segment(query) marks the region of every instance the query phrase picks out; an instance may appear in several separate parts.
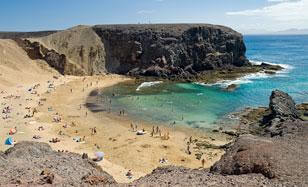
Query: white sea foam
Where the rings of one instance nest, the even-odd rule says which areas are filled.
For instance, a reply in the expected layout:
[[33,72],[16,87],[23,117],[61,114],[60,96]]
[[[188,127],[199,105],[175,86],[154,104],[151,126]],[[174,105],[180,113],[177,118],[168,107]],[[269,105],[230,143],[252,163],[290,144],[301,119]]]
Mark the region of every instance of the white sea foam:
[[276,72],[277,73],[272,75],[264,72],[261,72],[249,74],[242,77],[238,78],[234,80],[223,80],[212,84],[208,84],[196,82],[195,84],[197,84],[205,86],[213,86],[217,85],[223,88],[225,88],[233,84],[239,85],[240,84],[245,84],[252,83],[253,81],[253,80],[269,78],[270,77],[284,77],[288,76],[284,74],[289,73],[289,71],[293,69],[293,66],[285,64],[278,64],[262,61],[256,61],[250,60],[253,64],[260,65],[263,63],[265,63],[273,65],[279,65],[284,68],[283,70]]
[[286,64],[273,63],[269,62],[263,61],[250,60],[251,63],[257,65],[262,65],[260,64],[264,63],[272,65],[278,65],[284,68],[283,70],[277,72],[278,74],[281,73],[289,73],[290,71],[290,70],[294,69],[294,67],[290,65]]
[[162,83],[162,81],[154,81],[152,82],[144,82],[137,87],[136,91],[140,91],[142,89],[140,88],[150,87],[154,85]]

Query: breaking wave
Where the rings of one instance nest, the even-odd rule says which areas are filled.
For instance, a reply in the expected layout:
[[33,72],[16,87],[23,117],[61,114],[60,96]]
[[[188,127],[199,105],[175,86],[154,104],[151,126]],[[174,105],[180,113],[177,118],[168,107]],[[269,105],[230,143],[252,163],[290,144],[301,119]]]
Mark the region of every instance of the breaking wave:
[[278,65],[284,68],[283,70],[275,72],[277,73],[272,75],[264,72],[253,73],[248,75],[246,75],[241,77],[233,80],[224,80],[211,84],[207,84],[198,82],[194,83],[197,84],[205,86],[215,86],[217,85],[223,88],[225,88],[233,84],[237,85],[244,84],[252,83],[255,80],[259,79],[263,79],[273,77],[285,77],[288,75],[284,75],[290,72],[293,68],[293,66],[285,64],[278,64],[262,61],[258,61],[250,60],[250,62],[257,65],[262,65],[260,64],[264,63],[272,65]]
[[141,89],[146,87],[150,87],[154,85],[162,83],[162,81],[154,81],[152,82],[144,82],[137,87],[136,91],[140,91]]

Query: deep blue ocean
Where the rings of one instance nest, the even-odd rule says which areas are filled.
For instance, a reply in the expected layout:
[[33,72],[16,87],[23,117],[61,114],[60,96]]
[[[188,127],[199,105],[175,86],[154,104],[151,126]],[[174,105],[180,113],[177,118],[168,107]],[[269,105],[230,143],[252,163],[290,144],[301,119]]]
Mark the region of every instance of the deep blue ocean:
[[[116,112],[121,109],[125,109],[130,117],[135,120],[143,120],[163,124],[169,124],[174,123],[199,128],[213,128],[220,124],[227,125],[232,122],[230,114],[248,107],[267,106],[269,102],[269,97],[272,90],[279,89],[289,93],[297,103],[308,102],[308,36],[255,36],[244,36],[247,49],[246,56],[254,63],[259,63],[264,62],[268,63],[279,64],[286,68],[275,75],[268,75],[261,73],[246,76],[236,80],[222,82],[212,85],[205,85],[201,83],[158,83],[152,86],[148,83],[143,84],[143,86],[131,84],[122,84],[114,86],[105,90],[104,94],[109,95],[114,92],[120,94],[112,99],[112,110]],[[230,84],[238,84],[239,87],[233,92],[224,91],[222,88]]]

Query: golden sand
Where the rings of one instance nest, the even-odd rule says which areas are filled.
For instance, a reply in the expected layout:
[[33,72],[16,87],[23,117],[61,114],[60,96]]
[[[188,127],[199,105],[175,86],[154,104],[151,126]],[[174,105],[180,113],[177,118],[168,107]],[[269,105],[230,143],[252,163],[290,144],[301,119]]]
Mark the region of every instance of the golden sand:
[[[96,151],[102,151],[106,154],[104,160],[98,163],[103,169],[114,177],[120,183],[129,182],[147,174],[157,167],[165,165],[174,165],[192,168],[200,168],[202,159],[205,159],[205,167],[209,167],[221,157],[223,151],[219,149],[198,150],[193,143],[190,147],[191,154],[187,154],[187,142],[191,139],[201,139],[217,145],[225,144],[228,140],[223,136],[208,134],[188,128],[172,128],[163,124],[159,127],[163,135],[169,133],[169,138],[165,140],[157,134],[151,137],[152,123],[138,122],[138,130],[144,129],[147,133],[139,137],[129,126],[133,122],[129,116],[120,116],[109,113],[92,113],[84,106],[86,99],[91,91],[110,86],[129,79],[118,75],[112,75],[85,77],[62,76],[57,73],[41,62],[30,60],[18,46],[12,40],[0,40],[0,56],[2,60],[0,64],[0,96],[1,110],[8,105],[12,111],[6,115],[10,118],[4,119],[5,115],[1,114],[0,135],[0,142],[4,142],[11,128],[17,127],[17,133],[11,136],[17,141],[29,140],[49,143],[54,150],[65,150],[78,153],[86,153],[93,158]],[[133,179],[128,179],[125,175],[129,169],[133,174]],[[75,137],[85,138],[85,142],[74,142]],[[37,111],[33,117],[23,118],[28,114],[32,114],[34,107]],[[53,138],[58,138],[61,142],[55,143],[48,142]],[[4,150],[10,147],[0,143],[0,150]],[[196,154],[204,152],[200,160],[196,159]],[[4,45],[10,47],[11,54],[5,51]],[[92,136],[91,131],[95,126],[97,133]],[[167,159],[166,163],[159,163],[160,158]],[[34,135],[40,136],[40,139],[33,139]],[[28,91],[36,85],[39,85],[34,90]],[[38,131],[39,127],[43,126],[44,130]],[[54,119],[62,119],[55,123]],[[13,66],[18,68],[10,68]]]

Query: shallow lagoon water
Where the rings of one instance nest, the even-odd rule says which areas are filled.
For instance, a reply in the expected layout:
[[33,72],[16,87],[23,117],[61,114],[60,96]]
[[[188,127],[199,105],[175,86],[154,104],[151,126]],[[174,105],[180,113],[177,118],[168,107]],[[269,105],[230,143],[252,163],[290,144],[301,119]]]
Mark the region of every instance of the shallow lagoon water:
[[[201,83],[166,83],[144,84],[144,87],[131,82],[119,84],[104,90],[102,97],[109,96],[112,100],[112,105],[111,109],[116,112],[123,108],[133,118],[157,123],[186,125],[197,128],[215,128],[219,125],[227,125],[236,124],[236,119],[230,118],[230,114],[248,107],[267,106],[269,102],[268,99],[273,89],[280,89],[287,92],[294,98],[297,103],[308,101],[308,36],[245,36],[245,40],[247,48],[247,56],[252,62],[257,63],[265,62],[283,65],[286,69],[275,75],[268,75],[260,73],[246,76],[236,80],[222,82],[212,85],[204,85]],[[234,91],[230,93],[221,89],[229,84],[237,84],[240,86]],[[116,96],[111,97],[112,93],[116,93]]]

